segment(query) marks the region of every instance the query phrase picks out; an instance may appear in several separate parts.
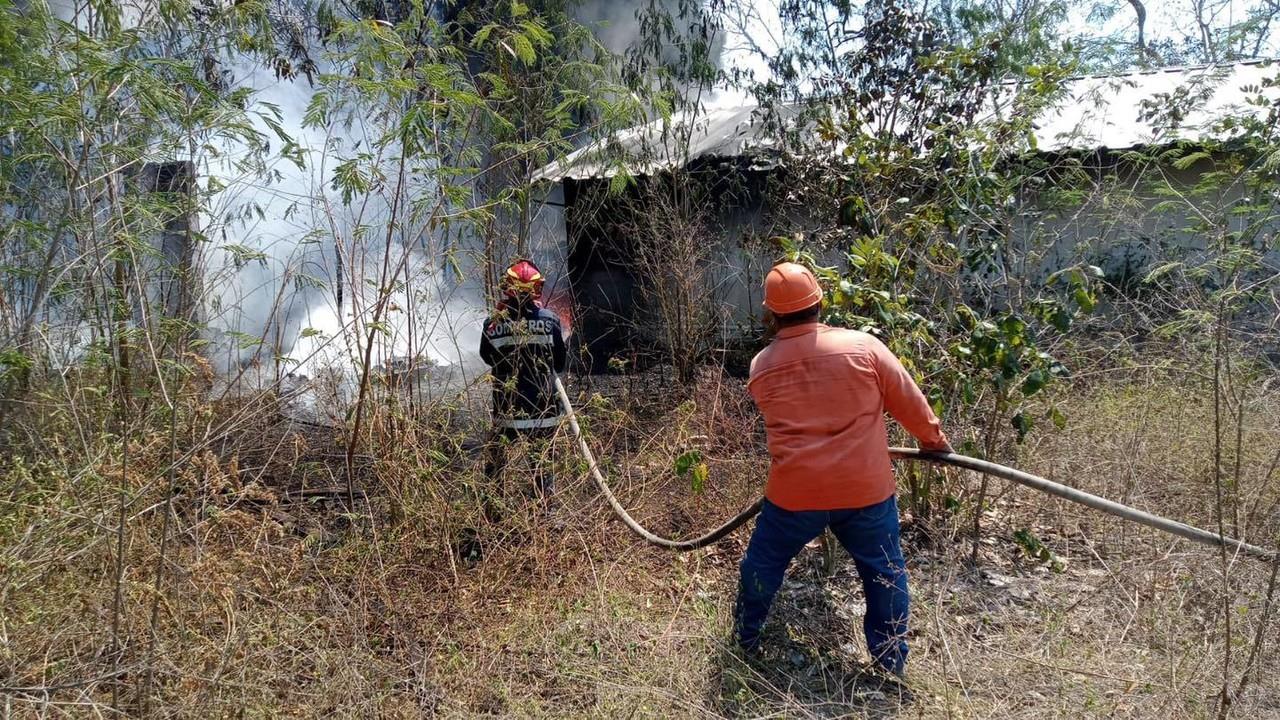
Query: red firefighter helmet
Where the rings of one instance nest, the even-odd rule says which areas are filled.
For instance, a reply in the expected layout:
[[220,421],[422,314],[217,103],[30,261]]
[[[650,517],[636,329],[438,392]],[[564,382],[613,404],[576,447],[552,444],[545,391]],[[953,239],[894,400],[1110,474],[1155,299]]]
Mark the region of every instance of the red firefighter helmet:
[[501,280],[500,287],[503,294],[509,298],[515,299],[523,296],[527,296],[536,299],[541,296],[544,283],[544,276],[533,262],[525,258],[516,262],[506,270]]

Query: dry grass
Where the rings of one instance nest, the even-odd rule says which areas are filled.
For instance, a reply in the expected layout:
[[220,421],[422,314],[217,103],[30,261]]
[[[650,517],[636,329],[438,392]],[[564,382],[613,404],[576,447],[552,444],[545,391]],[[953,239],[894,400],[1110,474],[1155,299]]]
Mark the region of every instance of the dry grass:
[[[547,522],[521,492],[525,471],[518,464],[502,498],[508,513],[498,525],[482,520],[477,458],[436,423],[428,433],[405,431],[365,464],[371,500],[358,516],[345,516],[336,500],[296,500],[288,491],[325,484],[340,465],[320,432],[298,439],[264,421],[241,443],[212,448],[185,466],[160,591],[156,593],[163,435],[135,440],[135,471],[126,482],[137,494],[126,544],[121,674],[108,679],[113,571],[114,464],[105,454],[95,473],[73,473],[86,463],[72,451],[51,449],[46,463],[8,460],[0,521],[0,651],[0,713],[7,717],[111,716],[111,684],[118,683],[120,712],[178,717],[1060,717],[1200,718],[1216,716],[1224,659],[1221,565],[1213,552],[1018,489],[1000,488],[988,512],[981,573],[967,569],[969,538],[953,530],[932,543],[908,529],[915,617],[911,669],[917,701],[904,707],[878,693],[864,672],[859,583],[847,561],[826,578],[815,550],[801,555],[780,595],[763,659],[745,663],[729,647],[729,616],[746,532],[704,551],[677,556],[645,546],[612,520],[571,455],[558,454],[563,528]],[[1017,458],[1022,467],[1161,513],[1213,527],[1211,398],[1202,384],[1134,374],[1062,394],[1068,428],[1039,431]],[[731,513],[758,491],[763,465],[756,422],[736,382],[708,375],[685,398],[628,412],[644,389],[596,386],[612,399],[586,402],[596,443],[608,446],[620,493],[641,517],[674,534],[692,533]],[[1280,439],[1275,397],[1257,392],[1246,408],[1240,492],[1244,533],[1256,543],[1276,543],[1276,476],[1264,477]],[[1237,686],[1261,620],[1267,574],[1262,564],[1239,558],[1227,567],[1232,617],[1232,684]],[[1233,718],[1280,717],[1276,628],[1271,626],[1251,680],[1230,710]],[[711,465],[711,479],[701,495],[671,471],[676,454],[698,448]],[[1061,565],[1031,557],[1014,539],[1020,529],[1035,535]],[[155,676],[150,697],[141,698],[148,667]],[[158,610],[153,654],[150,618]]]

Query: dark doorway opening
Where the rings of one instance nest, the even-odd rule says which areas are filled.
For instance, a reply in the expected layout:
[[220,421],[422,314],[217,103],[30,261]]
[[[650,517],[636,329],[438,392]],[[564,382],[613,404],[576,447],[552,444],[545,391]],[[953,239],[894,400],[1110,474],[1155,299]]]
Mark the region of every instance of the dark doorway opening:
[[607,180],[566,180],[564,184],[568,243],[568,273],[576,306],[574,342],[579,356],[584,357],[590,370],[596,372],[606,370],[611,358],[622,357],[633,361],[639,347],[637,329],[638,316],[635,305],[639,297],[631,245],[625,236],[623,214],[626,203],[608,195]]

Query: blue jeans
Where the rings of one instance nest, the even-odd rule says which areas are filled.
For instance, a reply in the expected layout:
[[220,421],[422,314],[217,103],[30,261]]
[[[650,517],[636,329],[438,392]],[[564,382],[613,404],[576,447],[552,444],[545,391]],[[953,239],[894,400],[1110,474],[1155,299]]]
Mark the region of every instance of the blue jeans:
[[895,497],[865,508],[822,511],[787,511],[765,500],[741,566],[741,579],[735,611],[735,628],[739,644],[749,650],[759,645],[761,629],[788,566],[802,548],[829,527],[853,559],[862,582],[866,603],[863,629],[872,658],[888,671],[900,674],[905,667],[908,651],[905,639],[909,610],[907,575],[900,544],[898,511]]

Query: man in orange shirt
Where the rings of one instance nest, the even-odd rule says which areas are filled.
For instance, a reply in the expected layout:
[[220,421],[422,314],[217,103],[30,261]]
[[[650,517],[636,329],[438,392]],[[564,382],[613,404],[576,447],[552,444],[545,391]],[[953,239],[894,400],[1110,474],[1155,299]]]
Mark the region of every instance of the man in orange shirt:
[[900,546],[898,516],[884,414],[888,412],[928,450],[950,451],[949,443],[927,401],[900,361],[877,338],[865,333],[825,326],[818,321],[823,295],[815,276],[804,266],[784,262],[770,270],[765,282],[765,307],[779,327],[776,337],[752,362],[748,388],[765,420],[771,463],[764,504],[741,565],[741,583],[734,613],[738,643],[749,652],[759,646],[760,632],[789,563],[803,547],[829,527],[854,560],[866,597],[864,629],[871,657],[884,669],[902,678],[908,653],[905,639],[909,606],[906,569]]

